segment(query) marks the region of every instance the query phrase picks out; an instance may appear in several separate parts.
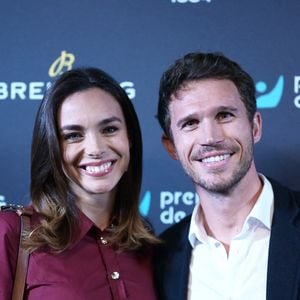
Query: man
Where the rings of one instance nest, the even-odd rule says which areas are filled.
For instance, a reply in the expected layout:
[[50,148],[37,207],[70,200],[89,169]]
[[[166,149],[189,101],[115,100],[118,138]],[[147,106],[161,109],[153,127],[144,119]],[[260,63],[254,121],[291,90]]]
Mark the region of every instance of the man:
[[281,299],[300,299],[300,193],[291,191],[272,180],[257,172],[253,157],[253,145],[260,140],[262,131],[262,117],[256,109],[255,88],[252,78],[236,63],[219,53],[191,53],[178,60],[162,76],[160,86],[158,110],[158,119],[164,132],[162,142],[171,157],[180,161],[185,171],[193,181],[200,200],[191,215],[167,230],[160,236],[164,242],[157,250],[156,261],[156,281],[160,300],[199,300],[236,299],[240,300]]

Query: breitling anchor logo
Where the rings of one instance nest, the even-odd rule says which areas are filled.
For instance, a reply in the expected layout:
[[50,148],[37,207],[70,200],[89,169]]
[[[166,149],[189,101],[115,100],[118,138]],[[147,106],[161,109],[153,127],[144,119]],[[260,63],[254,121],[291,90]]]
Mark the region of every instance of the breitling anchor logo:
[[75,62],[75,58],[74,54],[68,52],[64,50],[61,52],[61,54],[52,64],[49,69],[48,75],[51,77],[55,77],[61,74],[66,70],[71,70],[74,63]]

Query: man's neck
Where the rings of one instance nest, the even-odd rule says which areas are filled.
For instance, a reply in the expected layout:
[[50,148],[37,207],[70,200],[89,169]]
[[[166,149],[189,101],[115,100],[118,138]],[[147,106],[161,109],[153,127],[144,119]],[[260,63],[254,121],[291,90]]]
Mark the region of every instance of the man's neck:
[[198,193],[201,200],[201,204],[199,207],[202,213],[204,226],[208,235],[213,237],[222,243],[229,253],[230,243],[232,238],[241,232],[244,223],[256,202],[262,190],[263,185],[256,171],[250,176],[245,176],[235,188],[230,193],[225,195],[213,193],[204,190],[198,187],[196,187]]

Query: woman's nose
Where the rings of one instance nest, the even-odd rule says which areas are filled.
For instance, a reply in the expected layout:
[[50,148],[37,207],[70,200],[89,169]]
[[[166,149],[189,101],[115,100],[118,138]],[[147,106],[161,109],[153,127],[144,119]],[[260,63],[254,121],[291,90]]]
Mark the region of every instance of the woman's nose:
[[90,135],[86,137],[85,146],[85,153],[90,157],[101,157],[105,151],[104,143],[103,142],[99,136],[95,135]]

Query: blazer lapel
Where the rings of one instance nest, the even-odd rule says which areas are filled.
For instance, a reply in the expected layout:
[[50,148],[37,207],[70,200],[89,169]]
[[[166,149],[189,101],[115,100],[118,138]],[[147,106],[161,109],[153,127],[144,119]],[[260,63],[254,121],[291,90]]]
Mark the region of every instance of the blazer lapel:
[[182,223],[177,224],[169,231],[161,236],[166,243],[161,246],[157,252],[156,275],[156,281],[160,296],[159,300],[187,300],[187,291],[189,275],[189,267],[192,249],[188,239],[188,235],[190,218],[186,218]]
[[274,193],[274,212],[271,232],[269,252],[267,283],[267,300],[282,299],[299,299],[298,291],[300,279],[299,277],[300,265],[300,226],[299,207],[297,204],[294,194],[288,190],[276,183],[272,182]]
[[189,275],[189,268],[192,248],[188,240],[188,233],[187,231],[173,256],[174,266],[173,275],[175,279],[172,286],[175,291],[178,291],[175,293],[176,297],[172,299],[187,300],[187,295]]

